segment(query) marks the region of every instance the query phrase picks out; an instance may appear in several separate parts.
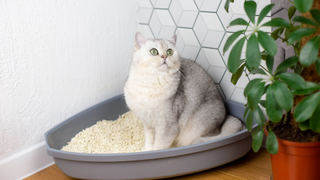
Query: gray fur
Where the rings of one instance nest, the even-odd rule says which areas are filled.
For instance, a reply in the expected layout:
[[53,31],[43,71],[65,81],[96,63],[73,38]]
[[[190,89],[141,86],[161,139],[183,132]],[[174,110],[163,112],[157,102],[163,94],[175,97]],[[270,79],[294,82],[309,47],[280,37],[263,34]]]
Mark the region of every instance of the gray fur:
[[[139,33],[136,34],[136,49],[134,53],[134,59],[131,68],[130,74],[125,86],[124,90],[126,102],[130,109],[138,115],[144,125],[146,140],[144,150],[155,150],[168,148],[172,146],[184,146],[203,142],[223,137],[238,132],[243,129],[241,122],[234,117],[230,116],[226,117],[226,110],[222,99],[215,84],[209,75],[197,64],[190,60],[184,59],[179,56],[175,46],[176,37],[175,35],[168,40],[147,40]],[[175,54],[164,59],[160,58],[168,49],[173,49]],[[159,50],[159,55],[155,56],[150,55],[149,49],[155,48]],[[156,61],[159,64],[153,65]]]

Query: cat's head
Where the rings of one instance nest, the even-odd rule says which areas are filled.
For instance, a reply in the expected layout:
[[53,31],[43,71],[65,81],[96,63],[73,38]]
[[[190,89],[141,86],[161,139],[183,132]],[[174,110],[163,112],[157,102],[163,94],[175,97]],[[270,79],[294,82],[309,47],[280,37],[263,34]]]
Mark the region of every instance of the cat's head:
[[138,31],[135,36],[135,48],[133,56],[133,61],[134,65],[146,70],[154,72],[164,72],[173,73],[178,71],[180,67],[180,59],[178,51],[175,46],[177,38],[177,36],[175,33],[171,38],[167,39],[147,39]]

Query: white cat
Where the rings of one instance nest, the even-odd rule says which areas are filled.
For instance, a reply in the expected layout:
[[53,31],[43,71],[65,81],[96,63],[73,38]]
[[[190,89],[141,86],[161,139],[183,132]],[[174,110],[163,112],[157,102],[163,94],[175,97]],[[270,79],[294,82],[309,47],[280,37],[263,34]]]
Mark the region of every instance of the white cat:
[[226,115],[224,104],[214,83],[208,74],[197,64],[192,61],[181,58],[175,45],[178,36],[174,35],[167,40],[163,39],[145,39],[141,33],[137,32],[135,38],[135,48],[130,73],[124,88],[125,99],[128,106],[143,122],[145,134],[145,144],[143,151],[164,149],[173,146],[184,146],[207,141],[219,138],[241,131],[243,128],[241,121],[234,117]]

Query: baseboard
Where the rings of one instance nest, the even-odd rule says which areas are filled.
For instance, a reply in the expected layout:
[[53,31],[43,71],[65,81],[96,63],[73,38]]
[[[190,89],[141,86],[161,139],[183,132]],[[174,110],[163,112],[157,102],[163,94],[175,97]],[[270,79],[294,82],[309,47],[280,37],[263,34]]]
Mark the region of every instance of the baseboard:
[[53,164],[54,164],[53,158],[47,155],[45,142],[42,142],[35,145],[17,153],[10,156],[1,160],[0,161],[0,172],[1,180],[18,180],[23,179]]

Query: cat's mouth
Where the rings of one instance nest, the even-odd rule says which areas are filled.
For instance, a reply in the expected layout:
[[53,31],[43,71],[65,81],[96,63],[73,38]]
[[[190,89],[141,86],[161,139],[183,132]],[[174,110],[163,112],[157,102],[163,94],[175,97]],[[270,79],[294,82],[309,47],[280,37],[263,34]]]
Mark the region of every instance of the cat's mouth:
[[166,70],[170,68],[170,67],[167,62],[163,62],[158,68],[161,70]]

